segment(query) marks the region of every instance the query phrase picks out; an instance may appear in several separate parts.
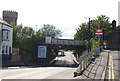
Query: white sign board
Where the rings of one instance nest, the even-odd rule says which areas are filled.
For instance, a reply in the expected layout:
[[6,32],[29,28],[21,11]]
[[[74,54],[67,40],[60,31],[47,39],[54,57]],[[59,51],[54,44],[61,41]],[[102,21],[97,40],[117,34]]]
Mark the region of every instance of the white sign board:
[[46,51],[47,47],[45,46],[38,46],[38,58],[46,58]]
[[45,43],[50,44],[51,44],[51,37],[46,37],[45,39]]

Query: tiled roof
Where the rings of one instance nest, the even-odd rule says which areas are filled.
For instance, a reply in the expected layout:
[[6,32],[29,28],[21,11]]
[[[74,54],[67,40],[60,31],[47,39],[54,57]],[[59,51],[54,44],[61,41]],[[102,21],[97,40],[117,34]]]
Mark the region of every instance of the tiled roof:
[[0,23],[2,23],[11,27],[13,27],[11,25],[1,18],[0,19]]

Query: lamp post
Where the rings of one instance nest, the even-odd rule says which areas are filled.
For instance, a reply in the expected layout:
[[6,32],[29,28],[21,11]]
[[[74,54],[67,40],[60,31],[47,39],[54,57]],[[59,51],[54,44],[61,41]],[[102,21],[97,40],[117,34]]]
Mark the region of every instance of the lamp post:
[[91,17],[85,17],[85,19],[89,19],[88,28],[88,52],[92,51],[91,50],[90,39],[91,39],[90,26],[90,21]]
[[89,17],[88,29],[88,35],[89,33],[88,42],[88,52],[92,51],[91,50],[90,39],[91,39],[90,28],[90,19]]

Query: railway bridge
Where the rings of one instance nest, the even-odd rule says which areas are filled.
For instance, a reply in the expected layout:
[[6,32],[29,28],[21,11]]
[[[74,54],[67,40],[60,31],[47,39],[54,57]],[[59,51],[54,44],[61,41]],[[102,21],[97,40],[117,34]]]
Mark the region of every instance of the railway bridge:
[[82,41],[80,40],[66,39],[54,39],[50,37],[47,37],[46,36],[44,45],[51,46],[53,48],[55,48],[61,50],[72,50],[77,49],[83,45]]
[[39,45],[38,48],[38,58],[45,58],[50,55],[52,54],[49,54],[53,52],[51,51],[56,51],[56,53],[60,50],[66,50],[64,51],[71,50],[81,50],[79,49],[83,47],[83,44],[81,40],[66,39],[57,39],[49,37],[47,37],[46,36],[45,41],[44,43]]

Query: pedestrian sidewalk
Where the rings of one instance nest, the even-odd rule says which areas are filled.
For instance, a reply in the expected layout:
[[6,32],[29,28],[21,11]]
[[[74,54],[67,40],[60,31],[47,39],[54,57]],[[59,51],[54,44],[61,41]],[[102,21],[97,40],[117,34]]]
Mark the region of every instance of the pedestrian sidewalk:
[[78,76],[80,79],[84,79],[97,80],[95,79],[99,80],[103,80],[105,77],[105,72],[107,64],[108,58],[108,54],[109,50],[104,50],[99,54],[101,55],[94,60],[96,61],[92,61],[92,62],[83,73],[82,75]]

